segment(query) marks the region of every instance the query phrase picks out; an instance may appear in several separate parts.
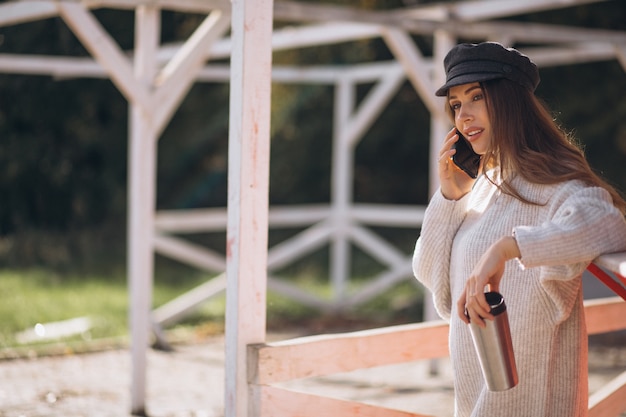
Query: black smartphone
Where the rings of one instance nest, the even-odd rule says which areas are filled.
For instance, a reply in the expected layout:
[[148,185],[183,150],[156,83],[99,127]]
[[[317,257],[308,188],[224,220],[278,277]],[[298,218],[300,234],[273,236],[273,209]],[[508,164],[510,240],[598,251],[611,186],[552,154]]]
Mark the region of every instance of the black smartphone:
[[452,157],[453,162],[467,174],[472,178],[477,178],[478,174],[481,156],[473,151],[471,145],[463,135],[457,130],[459,138],[453,146],[456,150],[456,152]]

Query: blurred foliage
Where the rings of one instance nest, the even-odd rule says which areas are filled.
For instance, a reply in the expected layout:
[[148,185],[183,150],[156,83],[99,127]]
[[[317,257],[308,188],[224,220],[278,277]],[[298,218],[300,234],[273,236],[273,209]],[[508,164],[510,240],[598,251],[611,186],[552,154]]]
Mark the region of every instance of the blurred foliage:
[[[41,76],[0,74],[0,265],[73,264],[80,260],[104,258],[124,262],[128,132],[128,105],[111,81],[103,79],[58,79]],[[227,203],[228,85],[196,82],[159,140],[157,208],[162,209],[221,207]],[[274,84],[272,94],[272,137],[270,183],[271,204],[326,203],[330,198],[334,87],[325,85]],[[626,160],[626,73],[617,60],[541,69],[542,82],[537,92],[555,112],[555,117],[567,130],[573,130],[584,147],[593,166],[621,189],[626,191],[626,176],[622,175]],[[429,113],[407,81],[357,145],[354,164],[354,199],[359,202],[402,204],[425,204],[428,198],[428,146],[430,131]],[[0,54],[89,55],[60,18],[50,19],[0,28]],[[391,53],[379,38],[341,44],[275,52],[274,65],[344,65],[391,60]],[[624,1],[606,2],[530,14],[514,20],[572,25],[626,31],[626,9]],[[93,13],[125,51],[133,48],[133,12],[99,8]],[[203,16],[163,11],[162,22],[162,43],[185,40],[202,21]],[[369,9],[387,9],[433,2],[409,0],[339,0],[323,2]],[[414,39],[426,56],[431,54],[432,38],[418,35]],[[355,91],[357,102],[363,100],[373,85],[363,84]]]

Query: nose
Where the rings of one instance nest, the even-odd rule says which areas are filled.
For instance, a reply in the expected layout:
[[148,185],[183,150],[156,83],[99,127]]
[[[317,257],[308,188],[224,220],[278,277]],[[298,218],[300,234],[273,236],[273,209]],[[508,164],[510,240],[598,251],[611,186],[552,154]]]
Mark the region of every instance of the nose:
[[473,115],[471,111],[469,106],[465,105],[462,105],[458,113],[457,114],[457,120],[460,121],[468,121],[473,119]]

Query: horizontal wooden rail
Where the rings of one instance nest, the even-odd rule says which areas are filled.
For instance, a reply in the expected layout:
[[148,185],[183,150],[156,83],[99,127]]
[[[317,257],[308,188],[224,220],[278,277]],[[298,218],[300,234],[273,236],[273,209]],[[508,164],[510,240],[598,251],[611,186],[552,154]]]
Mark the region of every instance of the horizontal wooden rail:
[[619,297],[610,297],[606,298],[596,299],[585,301],[585,312],[587,331],[589,335],[611,332],[626,329],[626,303]]
[[261,415],[271,417],[299,417],[342,416],[375,417],[434,417],[432,416],[391,409],[375,405],[371,405],[360,402],[338,399],[271,386],[257,386],[261,403]]
[[624,372],[589,397],[589,413],[588,417],[612,417],[621,415],[626,409],[626,401],[624,400],[626,397],[626,372]]
[[[445,357],[449,356],[448,347],[448,324],[442,320],[381,328],[348,333],[311,336],[271,343],[248,345],[248,378],[255,397],[260,400],[261,416],[282,417],[316,417],[320,415],[328,415],[380,417],[428,417],[423,415],[388,409],[382,407],[299,392],[271,385],[293,380],[394,364]],[[587,330],[590,335],[611,332],[626,329],[626,303],[619,296],[585,301],[585,314]],[[626,410],[626,372],[589,397],[589,417],[615,417]],[[612,272],[623,282],[623,277],[626,272],[626,253],[604,255],[597,259],[589,270],[593,273],[607,269]]]
[[449,356],[448,347],[448,324],[442,321],[437,321],[388,327],[348,333],[312,336],[265,344],[250,345],[248,353],[250,360],[250,383],[267,384],[303,378],[330,374],[418,360],[445,357]]
[[[331,374],[413,361],[444,357],[448,357],[448,324],[442,321],[430,322],[402,325],[348,333],[310,336],[272,343],[249,345],[250,370],[249,381],[256,384],[269,384],[297,379]],[[588,334],[596,334],[610,332],[626,328],[626,303],[617,297],[585,301],[585,311]]]

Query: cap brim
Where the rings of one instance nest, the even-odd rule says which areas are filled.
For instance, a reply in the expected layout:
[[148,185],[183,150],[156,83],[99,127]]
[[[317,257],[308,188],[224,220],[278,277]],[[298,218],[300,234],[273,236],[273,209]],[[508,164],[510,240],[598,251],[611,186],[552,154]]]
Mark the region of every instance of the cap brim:
[[444,97],[448,95],[448,90],[452,87],[465,84],[484,81],[501,78],[504,78],[501,73],[483,73],[467,74],[460,75],[449,80],[435,92],[436,96]]

